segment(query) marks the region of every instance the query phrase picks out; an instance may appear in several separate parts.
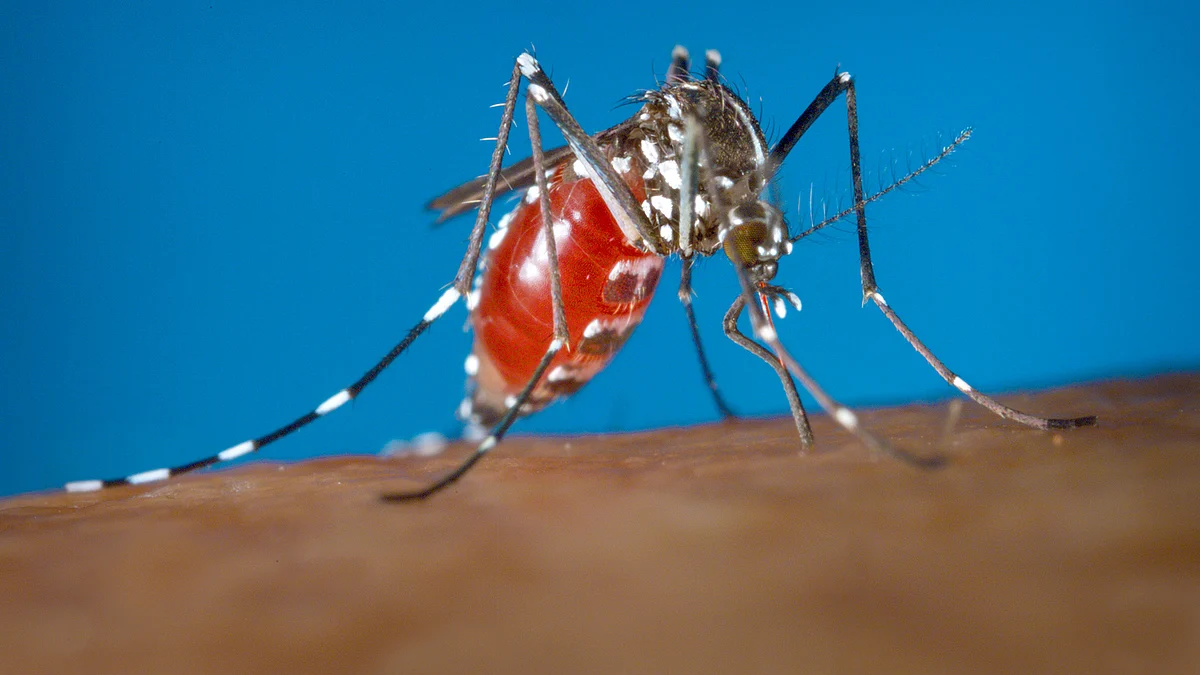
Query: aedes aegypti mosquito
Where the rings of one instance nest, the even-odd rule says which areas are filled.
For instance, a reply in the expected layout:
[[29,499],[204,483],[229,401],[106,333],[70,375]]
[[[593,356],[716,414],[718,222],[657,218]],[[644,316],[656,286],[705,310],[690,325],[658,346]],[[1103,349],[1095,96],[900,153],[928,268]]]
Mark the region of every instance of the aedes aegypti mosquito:
[[[969,129],[923,165],[868,199],[864,193],[859,151],[855,86],[849,73],[838,72],[777,142],[770,148],[750,107],[720,80],[720,54],[708,50],[703,75],[693,77],[688,51],[676,46],[664,85],[637,98],[644,105],[631,119],[590,137],[569,113],[557,89],[530,53],[521,54],[514,65],[488,173],[431,201],[440,221],[477,208],[468,248],[452,284],[399,343],[359,379],[287,425],[194,462],[113,479],[71,482],[65,488],[76,492],[159,480],[252,453],[351,401],[457,301],[465,297],[475,338],[466,366],[469,393],[457,412],[467,424],[484,431],[475,451],[454,470],[421,490],[383,495],[388,502],[427,497],[458,480],[503,437],[515,420],[577,391],[607,365],[640,322],[657,286],[666,256],[679,255],[683,263],[679,292],[705,379],[723,416],[733,416],[718,390],[702,348],[691,303],[690,270],[696,257],[725,252],[742,286],[723,320],[727,336],[771,366],[780,376],[803,447],[813,444],[812,432],[792,378],[796,377],[833,418],[871,449],[923,467],[941,463],[939,457],[919,457],[895,447],[861,426],[855,413],[826,394],[781,344],[770,316],[772,304],[781,315],[787,303],[799,304],[795,295],[772,283],[780,261],[799,239],[848,215],[856,215],[864,303],[871,300],[946,382],[1000,416],[1040,429],[1066,429],[1094,424],[1096,417],[1044,418],[1014,410],[977,391],[935,357],[886,302],[875,281],[866,225],[866,205],[924,172],[966,140]],[[854,204],[844,212],[792,236],[779,208],[761,198],[796,142],[837,98],[846,101]],[[501,167],[523,80],[527,82],[524,101],[533,157],[507,167]],[[484,233],[496,198],[511,191],[524,191],[518,207],[500,219],[483,254]],[[538,124],[538,108],[550,117],[568,142],[566,146],[543,152]],[[766,347],[740,331],[737,320],[747,310],[754,334]]]

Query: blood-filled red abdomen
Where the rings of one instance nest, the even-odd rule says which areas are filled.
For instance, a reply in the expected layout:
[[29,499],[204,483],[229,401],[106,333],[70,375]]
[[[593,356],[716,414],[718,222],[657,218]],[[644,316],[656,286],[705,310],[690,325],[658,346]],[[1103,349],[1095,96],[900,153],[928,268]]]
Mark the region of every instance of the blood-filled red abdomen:
[[[554,358],[522,414],[533,413],[559,397],[573,394],[608,363],[641,321],[660,276],[664,259],[630,245],[590,179],[551,182],[549,198],[570,344]],[[535,187],[508,219],[507,227],[493,235],[479,291],[478,301],[470,316],[476,338],[467,371],[473,373],[474,389],[461,412],[473,422],[491,425],[503,415],[509,400],[525,386],[551,343],[553,323],[550,277],[539,198]],[[638,202],[646,198],[641,180],[636,174],[626,177]]]

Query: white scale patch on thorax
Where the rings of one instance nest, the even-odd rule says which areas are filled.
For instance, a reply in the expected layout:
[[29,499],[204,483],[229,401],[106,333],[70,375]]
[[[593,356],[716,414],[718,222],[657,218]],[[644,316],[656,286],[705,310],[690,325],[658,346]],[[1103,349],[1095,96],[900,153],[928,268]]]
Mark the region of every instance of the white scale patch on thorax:
[[673,96],[667,96],[666,98],[668,109],[668,113],[671,118],[675,120],[681,119],[682,115],[681,105],[679,99]]
[[682,185],[682,180],[678,163],[674,160],[666,160],[658,163],[658,169],[666,183],[672,188],[676,190],[680,189]]
[[640,142],[640,148],[643,155],[650,164],[652,165],[657,163],[659,159],[659,150],[656,144],[647,139],[642,139]]
[[668,219],[672,217],[673,211],[673,201],[670,199],[662,195],[654,195],[650,197],[650,203],[653,208],[661,213]]

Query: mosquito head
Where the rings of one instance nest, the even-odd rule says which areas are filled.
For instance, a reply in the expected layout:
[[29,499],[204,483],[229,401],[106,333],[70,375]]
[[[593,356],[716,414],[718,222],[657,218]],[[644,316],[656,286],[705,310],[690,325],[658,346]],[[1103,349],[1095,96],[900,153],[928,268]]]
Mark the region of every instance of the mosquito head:
[[752,283],[765,283],[774,278],[778,268],[778,260],[791,250],[786,223],[780,210],[765,201],[755,199],[742,202],[731,207],[721,225],[719,238],[727,255],[733,263],[747,269]]

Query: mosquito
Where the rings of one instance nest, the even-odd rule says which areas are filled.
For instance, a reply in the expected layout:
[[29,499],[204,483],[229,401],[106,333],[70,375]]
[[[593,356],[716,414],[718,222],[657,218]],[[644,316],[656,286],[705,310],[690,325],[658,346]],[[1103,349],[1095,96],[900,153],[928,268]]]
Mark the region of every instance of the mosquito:
[[[427,498],[457,481],[502,440],[514,422],[576,392],[605,367],[639,325],[659,283],[665,259],[673,254],[683,260],[679,292],[705,381],[722,416],[734,416],[721,395],[702,346],[692,305],[691,274],[695,259],[725,253],[741,286],[723,320],[724,334],[773,368],[781,381],[802,447],[811,447],[814,438],[794,380],[798,380],[831,417],[870,449],[922,468],[938,466],[942,457],[917,455],[889,443],[862,425],[854,412],[828,395],[781,343],[770,314],[800,303],[795,294],[773,283],[780,262],[798,240],[845,217],[856,217],[863,302],[872,302],[947,383],[997,415],[1039,429],[1069,429],[1094,424],[1096,417],[1044,418],[1013,409],[976,390],[935,356],[887,303],[877,285],[869,247],[866,214],[868,204],[919,176],[968,139],[969,128],[921,166],[871,197],[865,196],[860,161],[855,84],[849,73],[838,71],[774,145],[769,145],[749,105],[721,81],[719,52],[707,50],[702,73],[692,74],[689,51],[677,45],[663,85],[635,97],[643,105],[631,118],[593,136],[586,133],[567,109],[561,95],[530,52],[515,59],[488,173],[429,202],[441,221],[476,209],[467,251],[452,282],[405,337],[359,379],[284,426],[191,463],[112,479],[68,482],[67,491],[85,491],[161,480],[255,452],[353,400],[457,301],[465,299],[475,340],[465,363],[469,390],[457,413],[478,440],[475,450],[453,470],[419,490],[383,494],[385,502]],[[795,143],[838,98],[845,98],[854,206],[792,236],[781,209],[763,197]],[[533,156],[506,168],[502,164],[524,82],[524,107]],[[522,195],[518,205],[498,221],[484,248],[485,233],[496,199],[510,191]],[[539,110],[552,120],[568,144],[544,152],[538,120]],[[753,337],[742,332],[737,323],[748,312]]]

